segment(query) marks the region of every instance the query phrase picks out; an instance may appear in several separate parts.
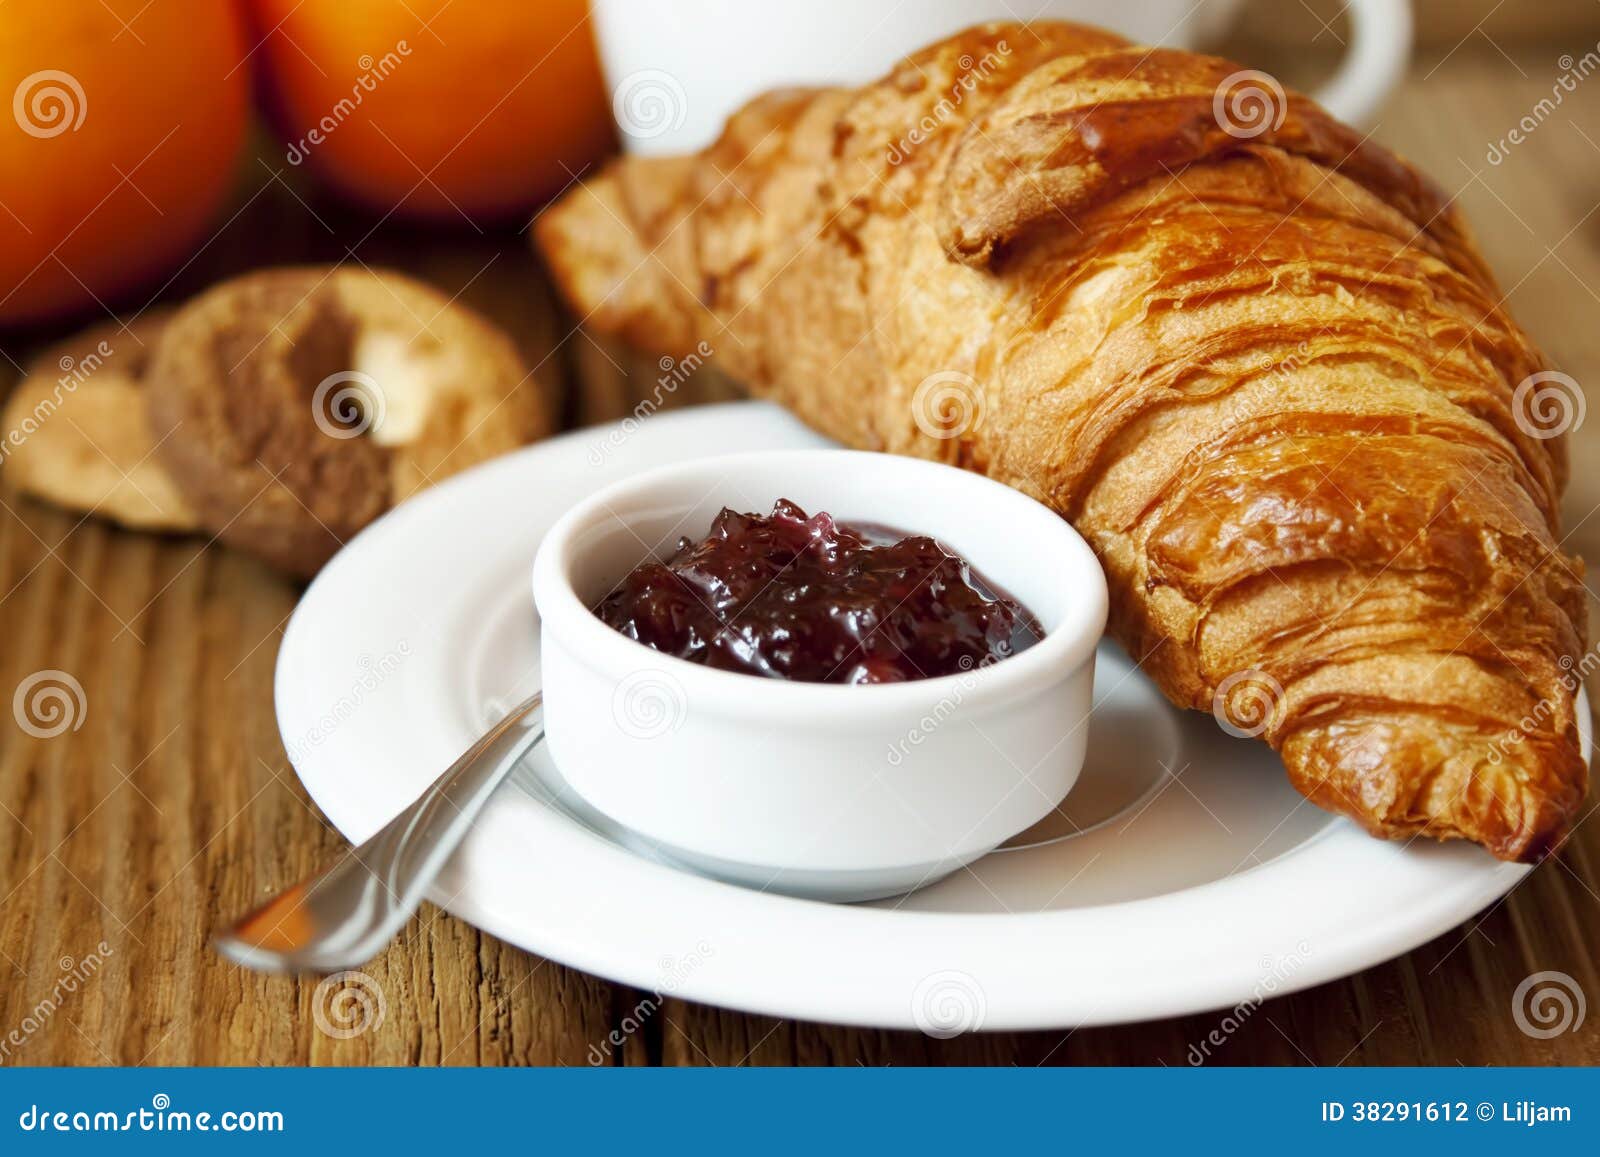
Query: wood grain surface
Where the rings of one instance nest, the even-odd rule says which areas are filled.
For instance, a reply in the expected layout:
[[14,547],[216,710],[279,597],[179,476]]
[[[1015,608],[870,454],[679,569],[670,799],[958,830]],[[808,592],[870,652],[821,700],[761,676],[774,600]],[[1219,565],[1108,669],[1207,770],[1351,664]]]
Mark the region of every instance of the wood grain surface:
[[[277,643],[300,590],[254,562],[204,540],[136,535],[0,491],[0,694],[43,669],[69,671],[85,689],[79,728],[37,739],[0,714],[0,1064],[590,1064],[618,1032],[606,1064],[1182,1064],[1225,1014],[1072,1032],[977,1035],[949,1041],[736,1014],[670,999],[653,1009],[642,994],[515,950],[429,907],[368,970],[382,991],[383,1019],[348,1037],[318,1004],[315,982],[253,974],[221,961],[205,947],[212,926],[325,863],[342,845],[295,780],[273,724],[272,681]],[[1552,91],[1567,53],[1581,57],[1597,39],[1593,26],[1548,42],[1500,44],[1473,30],[1421,58],[1376,132],[1458,192],[1520,319],[1578,382],[1600,382],[1600,76],[1582,82],[1496,165],[1486,152]],[[1532,972],[1566,972],[1592,1003],[1600,1001],[1600,824],[1587,817],[1565,849],[1485,913],[1406,956],[1349,978],[1245,1010],[1212,1057],[1215,1064],[1527,1064],[1600,1062],[1600,1006],[1581,1028],[1543,1039],[1518,1030],[1512,994]],[[405,267],[483,310],[515,333],[547,382],[568,386],[568,422],[597,422],[626,414],[655,373],[592,341],[557,311],[522,233],[414,233],[349,215],[322,201],[280,163],[253,161],[237,211],[161,297],[175,300],[241,268],[293,259]],[[1600,417],[1577,431],[1565,525],[1577,552],[1600,560]],[[2,388],[51,333],[13,334],[0,341]],[[728,386],[705,376],[670,403],[727,395]],[[815,969],[829,973],[828,946],[819,944]]]

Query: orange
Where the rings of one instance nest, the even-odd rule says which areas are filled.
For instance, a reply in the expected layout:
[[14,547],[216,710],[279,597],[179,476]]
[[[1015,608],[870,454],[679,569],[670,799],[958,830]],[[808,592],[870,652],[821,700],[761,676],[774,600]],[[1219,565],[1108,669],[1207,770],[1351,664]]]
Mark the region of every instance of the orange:
[[379,213],[471,223],[521,214],[562,187],[610,146],[614,136],[584,0],[249,0],[261,45],[257,55],[269,104],[283,136],[287,161],[313,169],[341,193]]
[[249,116],[249,89],[242,17],[226,0],[107,0],[81,4],[54,0],[7,0],[0,14],[0,325],[91,309],[175,267],[200,245],[235,177]]

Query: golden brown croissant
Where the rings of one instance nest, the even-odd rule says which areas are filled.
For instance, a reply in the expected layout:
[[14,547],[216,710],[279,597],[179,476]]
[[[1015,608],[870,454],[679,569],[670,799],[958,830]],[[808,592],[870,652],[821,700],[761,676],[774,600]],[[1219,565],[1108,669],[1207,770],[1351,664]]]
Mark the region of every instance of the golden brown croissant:
[[705,340],[727,372],[847,444],[954,462],[1026,491],[1068,517],[1099,553],[1111,581],[1112,631],[1176,704],[1214,710],[1226,726],[1270,741],[1299,792],[1382,836],[1473,839],[1504,859],[1535,860],[1563,839],[1587,790],[1574,711],[1586,619],[1580,564],[1557,543],[1557,502],[1566,477],[1565,441],[1535,419],[1549,416],[1547,364],[1514,322],[1453,205],[1427,178],[1269,79],[1213,57],[1142,47],[1079,25],[985,25],[925,49],[864,89],[774,92],[737,113],[718,142],[695,158],[622,159],[541,218],[537,236],[568,298],[589,324],[660,353],[684,354]]

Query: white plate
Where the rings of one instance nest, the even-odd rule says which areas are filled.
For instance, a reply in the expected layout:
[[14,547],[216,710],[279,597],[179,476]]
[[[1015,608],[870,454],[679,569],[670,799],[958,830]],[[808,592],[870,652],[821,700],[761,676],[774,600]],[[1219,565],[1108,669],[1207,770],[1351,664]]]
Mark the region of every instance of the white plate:
[[[1063,818],[914,896],[851,907],[793,899],[709,881],[669,865],[569,797],[548,759],[535,755],[516,787],[498,794],[432,893],[447,910],[506,940],[558,961],[644,989],[768,1015],[932,1031],[1040,1028],[1129,1021],[1231,1006],[1327,981],[1400,954],[1459,923],[1511,888],[1527,868],[1499,863],[1474,846],[1383,843],[1307,804],[1287,786],[1279,760],[1261,743],[1227,737],[1208,716],[1174,711],[1113,646],[1102,647],[1088,765]],[[278,722],[293,763],[315,802],[351,841],[364,840],[417,795],[478,733],[496,710],[537,687],[538,636],[527,576],[540,537],[575,499],[626,473],[698,455],[827,444],[782,411],[761,403],[737,403],[660,416],[624,427],[576,432],[498,460],[430,489],[363,532],[319,576],[296,609],[280,649],[276,680]]]

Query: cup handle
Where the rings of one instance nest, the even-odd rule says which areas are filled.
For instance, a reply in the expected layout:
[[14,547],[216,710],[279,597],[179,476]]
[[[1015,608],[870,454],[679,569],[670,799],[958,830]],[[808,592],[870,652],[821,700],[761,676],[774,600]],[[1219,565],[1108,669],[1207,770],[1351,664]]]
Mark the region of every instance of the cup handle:
[[1403,76],[1410,54],[1413,32],[1413,17],[1410,0],[1349,0],[1351,36],[1346,54],[1337,72],[1326,85],[1313,94],[1314,99],[1336,118],[1357,127],[1368,127],[1382,103]]

